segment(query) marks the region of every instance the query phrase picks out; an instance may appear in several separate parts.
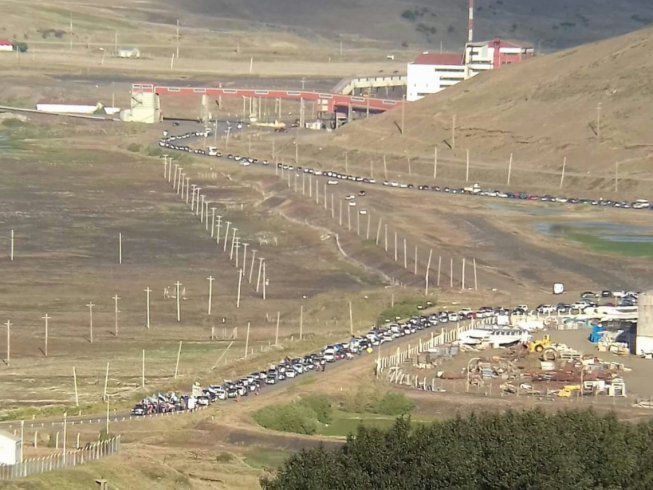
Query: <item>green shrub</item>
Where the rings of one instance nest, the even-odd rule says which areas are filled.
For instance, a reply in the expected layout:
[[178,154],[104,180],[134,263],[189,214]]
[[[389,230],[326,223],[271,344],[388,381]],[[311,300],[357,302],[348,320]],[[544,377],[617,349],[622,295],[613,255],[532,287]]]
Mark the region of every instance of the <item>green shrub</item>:
[[262,426],[269,429],[287,432],[291,432],[310,435],[315,433],[317,429],[317,416],[315,412],[307,406],[299,404],[288,404],[265,407],[254,414],[254,419]]
[[299,405],[307,407],[315,413],[318,421],[321,423],[326,424],[330,423],[332,419],[332,407],[329,398],[323,395],[313,395],[304,397],[300,400]]
[[219,463],[228,463],[232,461],[233,461],[234,457],[231,453],[225,452],[221,452],[216,455],[216,462]]
[[137,143],[131,143],[127,146],[127,150],[131,152],[137,153],[140,152],[142,146]]
[[396,416],[408,414],[414,407],[414,403],[401,393],[388,392],[380,399],[376,405],[374,412],[379,414]]
[[418,300],[402,300],[394,305],[393,307],[383,310],[379,315],[376,322],[377,326],[382,325],[389,320],[394,321],[396,317],[403,318],[407,318],[419,314],[420,310],[417,308],[422,302]]

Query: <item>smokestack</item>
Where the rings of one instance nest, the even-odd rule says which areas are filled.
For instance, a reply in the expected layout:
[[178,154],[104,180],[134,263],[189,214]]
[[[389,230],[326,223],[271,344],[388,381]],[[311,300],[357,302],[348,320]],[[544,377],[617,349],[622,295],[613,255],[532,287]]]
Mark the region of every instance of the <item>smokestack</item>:
[[469,6],[468,29],[468,42],[473,42],[474,20],[474,0],[469,0]]

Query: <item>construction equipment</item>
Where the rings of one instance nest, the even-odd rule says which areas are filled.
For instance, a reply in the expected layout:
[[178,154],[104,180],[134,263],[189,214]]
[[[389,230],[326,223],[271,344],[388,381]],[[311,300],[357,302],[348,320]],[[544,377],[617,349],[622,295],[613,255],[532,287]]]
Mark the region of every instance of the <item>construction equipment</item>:
[[575,385],[566,385],[559,391],[557,396],[561,398],[570,398],[573,394],[578,393],[581,391],[581,386],[582,385],[579,384]]
[[530,352],[534,352],[541,353],[545,350],[552,347],[553,345],[551,341],[550,335],[545,334],[542,339],[535,340],[529,343],[529,348]]

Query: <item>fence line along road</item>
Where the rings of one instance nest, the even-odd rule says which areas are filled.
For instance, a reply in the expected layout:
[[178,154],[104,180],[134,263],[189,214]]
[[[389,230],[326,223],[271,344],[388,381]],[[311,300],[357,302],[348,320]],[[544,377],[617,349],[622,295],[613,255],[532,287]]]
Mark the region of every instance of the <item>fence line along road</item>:
[[479,327],[483,327],[496,324],[496,317],[477,320],[471,320],[448,330],[443,328],[437,336],[432,331],[430,340],[424,341],[418,338],[418,344],[412,347],[409,344],[406,349],[402,350],[398,347],[395,354],[383,357],[379,357],[376,362],[377,377],[385,370],[389,368],[396,367],[410,359],[415,357],[421,353],[430,350],[437,346],[453,342],[459,339],[461,333]]
[[34,458],[26,459],[19,463],[7,466],[0,465],[0,481],[9,481],[36,475],[55,470],[74,468],[79,465],[98,460],[117,453],[120,449],[120,435],[115,437],[94,443],[88,444],[82,448],[78,449],[59,452],[46,457]]

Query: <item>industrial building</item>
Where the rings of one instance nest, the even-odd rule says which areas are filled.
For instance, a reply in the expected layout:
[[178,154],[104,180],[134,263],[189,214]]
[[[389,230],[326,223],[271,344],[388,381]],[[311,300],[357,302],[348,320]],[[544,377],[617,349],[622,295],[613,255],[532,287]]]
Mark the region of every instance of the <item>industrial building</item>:
[[407,101],[416,101],[427,95],[437,93],[464,80],[472,77],[484,71],[499,69],[505,65],[519,63],[534,56],[534,49],[532,45],[506,41],[497,38],[490,41],[474,42],[474,0],[469,0],[468,39],[462,54],[454,53],[423,53],[407,66]]
[[407,71],[407,101],[415,101],[420,99],[426,95],[436,93],[450,86],[454,85],[467,78],[467,69],[464,62],[464,58],[462,54],[452,53],[430,53],[426,52],[419,55],[414,62],[408,64]]

